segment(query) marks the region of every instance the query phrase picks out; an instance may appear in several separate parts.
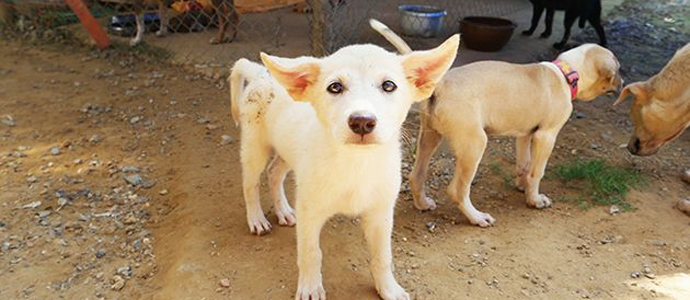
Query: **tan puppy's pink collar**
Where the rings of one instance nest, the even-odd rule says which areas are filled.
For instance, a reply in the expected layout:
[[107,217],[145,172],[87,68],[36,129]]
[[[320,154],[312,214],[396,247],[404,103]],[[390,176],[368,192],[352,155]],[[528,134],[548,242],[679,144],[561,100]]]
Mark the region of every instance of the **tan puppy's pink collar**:
[[572,68],[571,65],[564,61],[559,60],[555,60],[551,62],[559,68],[559,69],[564,76],[567,82],[571,92],[571,100],[575,100],[578,91],[578,87],[579,73]]

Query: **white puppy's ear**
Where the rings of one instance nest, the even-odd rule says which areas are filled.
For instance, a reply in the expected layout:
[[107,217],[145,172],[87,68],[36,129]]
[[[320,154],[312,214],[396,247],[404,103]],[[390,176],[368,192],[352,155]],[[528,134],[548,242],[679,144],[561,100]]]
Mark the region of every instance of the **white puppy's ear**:
[[451,66],[454,61],[457,54],[460,38],[458,34],[455,34],[438,47],[434,49],[423,51],[415,51],[404,56],[403,67],[407,79],[412,85],[415,92],[414,96],[416,101],[421,101],[431,96],[438,82]]
[[613,105],[615,106],[623,102],[627,99],[630,94],[633,94],[635,101],[646,102],[649,97],[649,91],[646,82],[636,82],[626,86],[621,92],[619,96]]
[[301,101],[305,101],[309,100],[309,91],[318,78],[320,71],[320,67],[316,58],[301,58],[293,59],[271,56],[261,52],[260,54],[262,62],[271,74],[287,91],[294,100]]

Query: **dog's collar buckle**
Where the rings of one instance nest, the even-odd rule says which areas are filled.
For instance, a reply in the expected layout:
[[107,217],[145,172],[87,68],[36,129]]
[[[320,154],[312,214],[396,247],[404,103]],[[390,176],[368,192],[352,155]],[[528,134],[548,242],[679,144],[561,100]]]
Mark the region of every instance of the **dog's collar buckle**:
[[571,93],[571,100],[575,100],[578,90],[579,73],[572,68],[571,65],[564,61],[559,60],[555,60],[551,62],[559,68],[559,69],[564,76],[569,86]]

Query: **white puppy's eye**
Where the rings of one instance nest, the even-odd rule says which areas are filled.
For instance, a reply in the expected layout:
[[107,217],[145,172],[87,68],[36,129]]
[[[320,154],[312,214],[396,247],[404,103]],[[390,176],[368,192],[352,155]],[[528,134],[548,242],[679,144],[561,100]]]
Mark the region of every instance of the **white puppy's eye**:
[[396,90],[397,89],[397,85],[393,82],[389,80],[387,80],[382,83],[381,87],[385,92],[390,93]]
[[339,82],[333,82],[327,87],[327,91],[332,94],[338,94],[342,93],[343,89],[343,85]]

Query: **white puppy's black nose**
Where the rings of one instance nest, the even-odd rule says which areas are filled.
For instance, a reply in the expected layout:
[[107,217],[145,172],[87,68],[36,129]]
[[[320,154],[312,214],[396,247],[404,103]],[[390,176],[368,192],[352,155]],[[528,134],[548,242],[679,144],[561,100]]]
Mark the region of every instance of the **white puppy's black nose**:
[[361,135],[365,135],[371,133],[374,129],[376,125],[377,121],[376,117],[370,114],[364,113],[354,113],[349,116],[348,123],[351,130],[355,133]]

